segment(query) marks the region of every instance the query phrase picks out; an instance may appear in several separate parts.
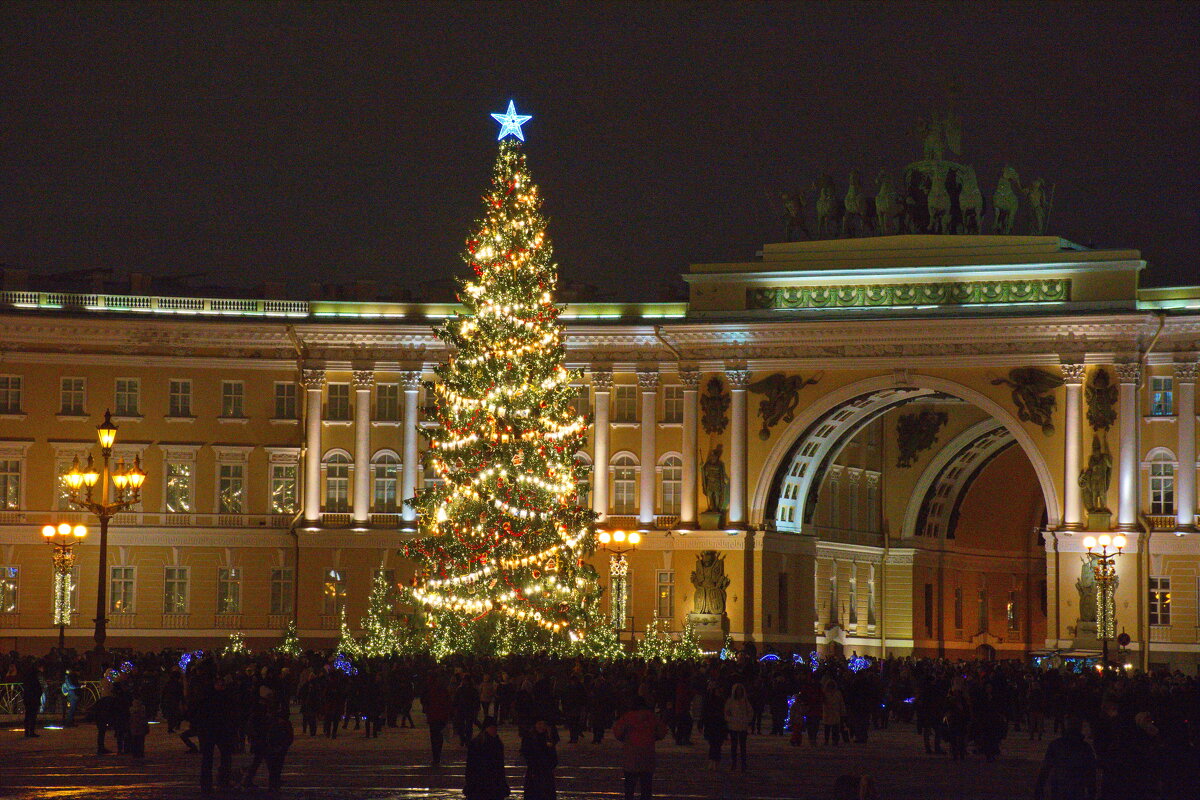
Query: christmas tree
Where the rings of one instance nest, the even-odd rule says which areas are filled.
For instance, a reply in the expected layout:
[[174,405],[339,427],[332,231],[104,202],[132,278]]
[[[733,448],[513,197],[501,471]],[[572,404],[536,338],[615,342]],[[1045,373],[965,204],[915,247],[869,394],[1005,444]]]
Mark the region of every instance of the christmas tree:
[[281,644],[276,648],[277,652],[294,657],[300,655],[302,651],[302,647],[299,638],[295,620],[290,620],[283,633]]
[[645,634],[638,644],[634,653],[635,657],[647,662],[659,661],[664,662],[672,660],[673,654],[673,643],[665,620],[661,620],[655,613],[647,625]]
[[573,458],[585,441],[586,423],[573,408],[575,374],[565,369],[562,331],[553,299],[557,278],[537,188],[532,182],[520,144],[522,119],[510,103],[508,115],[494,115],[503,125],[490,191],[484,198],[484,215],[468,239],[464,257],[475,278],[463,281],[459,299],[466,309],[437,329],[451,356],[436,370],[440,381],[433,385],[439,426],[431,431],[428,463],[441,480],[411,502],[433,535],[409,543],[406,549],[419,568],[409,593],[443,648],[473,640],[472,649],[486,649],[488,640],[498,632],[517,651],[545,650],[556,639],[584,637],[596,603],[584,602],[598,591],[582,561],[594,546],[594,514],[579,505],[578,483],[585,475]]
[[360,645],[350,630],[346,615],[345,607],[343,605],[340,610],[339,640],[334,652],[353,658],[360,654]]
[[368,600],[368,614],[359,621],[363,632],[360,653],[368,657],[382,657],[400,653],[401,647],[401,637],[393,615],[393,588],[387,580],[383,571],[377,571]]

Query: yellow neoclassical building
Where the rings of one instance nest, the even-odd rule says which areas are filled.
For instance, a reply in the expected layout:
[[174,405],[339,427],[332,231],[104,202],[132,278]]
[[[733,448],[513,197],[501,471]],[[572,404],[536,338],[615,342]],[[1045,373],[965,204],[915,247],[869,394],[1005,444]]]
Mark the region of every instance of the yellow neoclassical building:
[[[1135,250],[1087,250],[1053,236],[896,236],[766,245],[753,262],[691,265],[688,303],[574,303],[564,310],[569,366],[580,369],[579,408],[594,420],[582,461],[592,467],[585,496],[609,530],[639,530],[642,540],[612,575],[613,556],[600,549],[595,556],[616,625],[632,638],[656,615],[678,632],[691,617],[710,641],[725,633],[763,649],[1014,657],[1041,650],[1094,652],[1105,638],[1128,664],[1195,666],[1200,652],[1200,551],[1196,531],[1196,383],[1200,345],[1200,289],[1138,289],[1145,263]],[[211,645],[239,629],[252,647],[273,644],[293,614],[305,642],[333,642],[343,606],[352,625],[365,613],[369,583],[379,569],[400,583],[412,576],[399,548],[420,526],[403,501],[432,478],[422,467],[427,382],[444,351],[431,329],[453,305],[160,296],[137,292],[49,293],[9,272],[0,305],[0,647],[42,652],[54,644],[51,552],[38,532],[47,523],[87,522],[93,533],[78,546],[68,644],[89,647],[96,604],[99,550],[94,520],[69,508],[57,477],[94,448],[95,426],[109,408],[119,427],[113,458],[140,461],[148,474],[139,504],[113,519],[104,576],[109,646]],[[1111,605],[1100,598],[1085,538],[1123,534]]]

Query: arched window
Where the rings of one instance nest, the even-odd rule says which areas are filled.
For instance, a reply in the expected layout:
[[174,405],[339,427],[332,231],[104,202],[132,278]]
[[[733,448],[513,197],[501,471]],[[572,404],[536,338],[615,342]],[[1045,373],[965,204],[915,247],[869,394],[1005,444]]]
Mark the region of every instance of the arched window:
[[1175,467],[1173,454],[1164,449],[1160,449],[1151,456],[1149,467],[1150,511],[1151,515],[1167,515],[1175,513]]
[[332,452],[326,459],[325,513],[345,513],[349,511],[349,472],[351,460],[344,452]]
[[377,513],[398,513],[397,487],[400,462],[398,457],[390,451],[384,451],[377,454],[372,461],[373,477],[373,510]]
[[441,485],[443,480],[437,471],[428,460],[424,459],[421,461],[424,465],[422,473],[422,486],[427,489]]
[[682,459],[672,455],[662,461],[661,477],[662,513],[666,515],[676,515],[680,514],[682,477]]
[[614,498],[612,514],[617,515],[629,515],[637,513],[637,477],[638,465],[637,461],[632,455],[622,454],[613,459],[613,488]]

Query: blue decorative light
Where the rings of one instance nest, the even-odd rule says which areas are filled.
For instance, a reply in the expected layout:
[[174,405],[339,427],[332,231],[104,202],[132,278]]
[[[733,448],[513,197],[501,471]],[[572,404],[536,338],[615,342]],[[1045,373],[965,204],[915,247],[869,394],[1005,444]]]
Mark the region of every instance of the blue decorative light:
[[179,661],[179,667],[182,672],[186,672],[187,669],[192,660],[197,660],[203,657],[204,651],[199,649],[191,652],[186,652],[181,655]]
[[335,657],[333,663],[334,668],[349,676],[357,675],[358,671],[344,654],[338,653]]
[[817,671],[820,665],[819,655],[816,651],[812,651],[809,655],[809,659],[810,667],[813,672]]
[[762,656],[759,660],[761,662],[766,662],[770,661],[772,662],[780,660],[779,655],[772,653],[767,653]]
[[506,113],[494,113],[490,115],[501,125],[497,141],[503,140],[507,135],[512,135],[520,141],[525,141],[521,126],[532,118],[530,115],[517,115],[515,107],[515,103],[510,99]]
[[131,661],[126,661],[121,663],[119,668],[121,673],[126,674],[131,673],[133,669],[133,665]]
[[856,673],[861,671],[870,667],[871,664],[870,659],[862,656],[855,656],[848,660],[848,667],[851,671]]

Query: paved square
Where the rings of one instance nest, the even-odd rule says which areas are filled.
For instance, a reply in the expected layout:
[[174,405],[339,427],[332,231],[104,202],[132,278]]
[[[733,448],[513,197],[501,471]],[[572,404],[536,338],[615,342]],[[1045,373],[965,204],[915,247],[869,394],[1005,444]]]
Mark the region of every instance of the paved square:
[[[1030,743],[1023,732],[1010,733],[999,760],[991,765],[972,753],[965,762],[951,762],[947,756],[927,756],[912,725],[893,725],[886,731],[873,731],[869,743],[816,748],[792,748],[783,737],[751,736],[749,774],[706,771],[706,745],[696,736],[691,747],[678,747],[669,739],[659,744],[659,766],[655,777],[656,797],[764,800],[822,800],[831,796],[832,781],[843,772],[873,775],[882,800],[1002,800],[1030,796],[1045,743]],[[152,725],[143,764],[121,755],[94,756],[95,727],[83,726],[68,730],[43,730],[39,739],[24,739],[16,723],[8,723],[1,733],[0,796],[45,800],[51,798],[126,798],[148,800],[198,797],[199,756],[188,754],[177,737],[167,735],[164,723]],[[426,728],[412,730],[386,729],[378,739],[366,740],[361,731],[346,730],[336,741],[299,734],[285,764],[283,797],[307,800],[352,798],[364,800],[461,798],[465,750],[448,739],[441,769],[427,768],[429,754]],[[622,797],[619,743],[609,737],[601,746],[559,744],[558,794],[562,800]],[[514,728],[502,730],[513,798],[519,798],[524,769]],[[268,797],[266,790],[237,790],[213,796]],[[235,756],[235,769],[248,764],[249,755]],[[264,769],[255,780],[261,787],[267,782]]]

